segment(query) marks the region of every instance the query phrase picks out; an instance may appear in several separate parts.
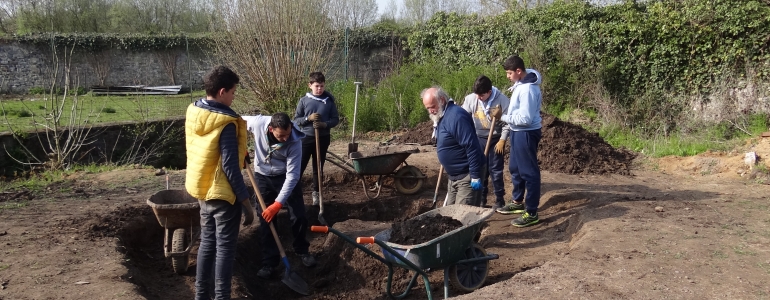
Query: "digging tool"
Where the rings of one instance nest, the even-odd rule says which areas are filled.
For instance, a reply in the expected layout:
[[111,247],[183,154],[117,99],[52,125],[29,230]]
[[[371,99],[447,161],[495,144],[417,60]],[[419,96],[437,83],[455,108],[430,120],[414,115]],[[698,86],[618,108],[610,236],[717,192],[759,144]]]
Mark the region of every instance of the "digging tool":
[[[485,163],[485,168],[482,169],[481,176],[482,183],[487,178],[488,172],[488,155],[491,144],[492,136],[494,130],[496,119],[497,118],[493,117],[491,119],[490,127],[484,151]],[[481,199],[482,195],[481,190],[474,192],[475,198],[475,204],[479,207],[483,206],[482,200],[486,199]]]
[[[291,289],[298,293],[306,296],[310,294],[307,283],[296,273],[292,271],[288,260],[276,230],[275,229],[273,222],[269,222],[268,224],[280,253],[282,261],[285,267],[285,271],[282,277],[282,282]],[[247,172],[262,211],[266,210],[266,206],[260,192],[253,174],[253,170],[248,163],[246,172]]]
[[441,183],[441,177],[443,173],[443,165],[441,165],[439,171],[436,187],[434,194],[433,201],[431,207],[431,209],[435,208],[437,201],[437,197],[439,189],[439,187]]
[[355,141],[355,130],[356,126],[357,110],[358,97],[359,93],[359,88],[362,83],[363,82],[353,82],[356,86],[355,98],[354,107],[353,126],[352,129],[351,142],[348,146],[348,155],[353,152],[357,152],[358,150],[358,145]]
[[322,161],[320,148],[319,137],[319,129],[316,128],[315,131],[316,153],[316,157],[317,171],[318,180],[317,184],[318,186],[319,208],[318,219],[321,225],[327,225],[327,223],[323,217],[324,208],[323,204],[322,183],[323,180],[322,175],[322,168],[321,161]]

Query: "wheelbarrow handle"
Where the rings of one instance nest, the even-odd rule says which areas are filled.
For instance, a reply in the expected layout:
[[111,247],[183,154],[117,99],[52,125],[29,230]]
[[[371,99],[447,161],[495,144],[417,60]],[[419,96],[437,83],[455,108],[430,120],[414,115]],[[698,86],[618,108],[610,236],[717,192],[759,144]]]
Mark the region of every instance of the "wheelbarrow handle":
[[311,226],[310,230],[312,231],[310,232],[324,233],[328,233],[329,231],[329,227],[327,226]]
[[355,241],[359,244],[374,244],[375,242],[375,238],[373,237],[358,237]]

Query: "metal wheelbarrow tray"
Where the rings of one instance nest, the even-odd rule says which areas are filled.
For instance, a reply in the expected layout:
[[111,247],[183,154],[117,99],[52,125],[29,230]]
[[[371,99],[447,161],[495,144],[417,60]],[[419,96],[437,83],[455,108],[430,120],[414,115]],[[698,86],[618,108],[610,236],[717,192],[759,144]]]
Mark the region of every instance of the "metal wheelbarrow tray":
[[[490,260],[500,258],[497,254],[487,254],[483,248],[473,242],[476,235],[480,230],[486,220],[494,214],[494,210],[460,204],[456,204],[432,210],[410,219],[414,220],[429,217],[438,214],[451,217],[462,222],[463,226],[429,241],[415,245],[402,245],[388,242],[392,229],[385,230],[372,237],[359,237],[356,241],[335,229],[322,226],[314,226],[310,229],[315,232],[332,232],[371,256],[386,264],[389,269],[386,289],[389,297],[399,299],[404,298],[415,283],[418,276],[422,276],[425,284],[428,299],[433,299],[427,272],[438,269],[444,269],[444,297],[449,298],[448,288],[450,279],[453,286],[464,292],[470,292],[482,286],[488,274],[488,264]],[[415,272],[403,294],[395,295],[391,294],[393,266],[397,266]],[[383,252],[382,257],[361,244],[378,244]]]
[[[413,153],[419,152],[418,148],[394,152],[377,154],[367,156],[360,152],[353,152],[349,154],[352,161],[352,166],[359,178],[361,179],[367,198],[373,199],[378,197],[381,191],[383,176],[393,177],[396,190],[403,194],[411,195],[417,193],[421,188],[426,177],[419,169],[406,163],[406,159]],[[373,188],[368,188],[364,176],[379,176]],[[369,191],[376,192],[374,196],[369,195]],[[403,163],[403,167],[399,168]]]
[[151,207],[160,225],[165,228],[164,241],[164,253],[165,257],[171,257],[172,261],[172,267],[177,274],[183,274],[187,271],[190,251],[193,243],[197,238],[200,233],[200,223],[199,204],[197,199],[191,196],[185,190],[163,190],[154,194],[147,200],[147,204]]

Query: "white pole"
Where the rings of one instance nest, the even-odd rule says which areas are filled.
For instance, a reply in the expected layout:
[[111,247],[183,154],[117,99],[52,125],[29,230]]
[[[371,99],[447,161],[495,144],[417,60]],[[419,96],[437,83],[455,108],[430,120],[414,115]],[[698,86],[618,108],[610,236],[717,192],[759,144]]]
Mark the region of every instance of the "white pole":
[[352,135],[352,139],[351,143],[355,143],[355,133],[357,114],[357,106],[358,102],[359,88],[362,83],[363,82],[353,82],[356,86],[356,90],[354,108],[354,115],[353,124]]

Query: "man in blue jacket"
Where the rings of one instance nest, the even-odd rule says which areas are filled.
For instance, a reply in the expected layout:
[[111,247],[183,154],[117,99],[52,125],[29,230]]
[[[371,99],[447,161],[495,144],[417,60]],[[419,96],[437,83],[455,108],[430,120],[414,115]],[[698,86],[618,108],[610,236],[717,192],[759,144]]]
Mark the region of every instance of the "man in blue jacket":
[[462,108],[456,105],[440,87],[431,87],[422,91],[421,96],[424,106],[428,110],[430,118],[435,123],[435,134],[437,145],[437,153],[439,161],[444,167],[448,175],[449,181],[446,205],[458,203],[474,205],[473,190],[481,190],[481,170],[484,164],[484,156],[477,137],[471,115]]
[[513,198],[511,203],[497,211],[504,214],[523,213],[520,217],[512,221],[512,225],[518,227],[525,227],[539,223],[539,218],[537,213],[540,199],[541,175],[537,157],[538,145],[542,135],[540,111],[542,102],[540,86],[542,82],[542,77],[537,71],[525,68],[524,61],[518,56],[514,55],[506,59],[503,65],[507,77],[514,85],[510,88],[512,94],[507,112],[503,114],[502,119],[511,127],[509,169],[511,174],[513,187]]
[[262,268],[257,272],[257,276],[266,279],[270,277],[274,268],[278,266],[280,259],[279,251],[267,223],[272,221],[282,207],[287,207],[291,223],[291,231],[294,238],[293,246],[296,254],[300,256],[303,264],[309,268],[316,264],[315,258],[309,252],[309,243],[306,238],[308,223],[302,194],[301,179],[302,139],[305,136],[298,128],[294,127],[289,116],[285,113],[277,113],[272,116],[242,116],[247,124],[248,131],[253,134],[255,145],[255,160],[254,165],[255,179],[267,207],[259,216],[260,224],[259,232],[262,251]]

